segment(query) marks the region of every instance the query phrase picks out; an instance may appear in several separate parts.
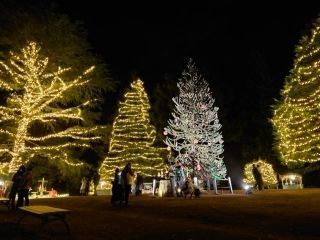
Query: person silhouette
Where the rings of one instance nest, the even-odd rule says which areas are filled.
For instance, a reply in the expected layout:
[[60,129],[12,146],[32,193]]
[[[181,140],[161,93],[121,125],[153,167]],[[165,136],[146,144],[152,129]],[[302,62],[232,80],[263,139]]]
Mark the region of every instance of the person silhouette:
[[24,165],[21,165],[15,174],[13,175],[12,180],[13,183],[9,194],[9,199],[10,205],[12,210],[16,209],[15,199],[22,181],[23,181],[23,176],[25,173],[26,169]]
[[85,177],[83,177],[81,181],[80,194],[83,196],[87,195],[86,194],[87,178]]
[[129,161],[129,164],[128,162],[122,171],[121,174],[121,184],[124,194],[124,203],[126,207],[128,204],[129,195],[131,192],[131,186],[133,182],[134,177],[134,173],[131,167],[131,163]]
[[33,183],[32,167],[28,167],[26,171],[24,173],[21,180],[20,184],[18,188],[18,195],[17,208],[20,207],[24,206],[22,205],[29,206],[29,192],[32,187]]
[[138,172],[136,178],[136,193],[135,191],[136,196],[141,195],[142,191],[143,182],[143,178],[141,174]]
[[111,204],[115,206],[117,201],[119,201],[121,204],[122,199],[123,201],[122,196],[121,180],[120,177],[120,169],[117,167],[115,170],[114,176],[114,180],[110,183],[112,183],[112,189]]
[[263,190],[263,182],[262,175],[260,171],[260,167],[259,164],[253,164],[252,173],[256,182],[254,188],[258,187],[259,191]]

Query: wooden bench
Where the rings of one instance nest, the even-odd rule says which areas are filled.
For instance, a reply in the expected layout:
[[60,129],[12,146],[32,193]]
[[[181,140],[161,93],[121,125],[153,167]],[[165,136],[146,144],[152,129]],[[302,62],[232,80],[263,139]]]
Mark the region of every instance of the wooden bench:
[[23,214],[19,220],[18,221],[18,227],[25,216],[29,215],[40,218],[41,220],[41,224],[39,228],[38,233],[41,233],[42,230],[47,223],[54,221],[59,221],[63,222],[65,226],[68,233],[70,233],[70,230],[68,225],[66,221],[66,214],[72,213],[71,212],[71,210],[58,208],[42,205],[36,205],[32,206],[29,206],[19,207],[19,210],[23,212]]

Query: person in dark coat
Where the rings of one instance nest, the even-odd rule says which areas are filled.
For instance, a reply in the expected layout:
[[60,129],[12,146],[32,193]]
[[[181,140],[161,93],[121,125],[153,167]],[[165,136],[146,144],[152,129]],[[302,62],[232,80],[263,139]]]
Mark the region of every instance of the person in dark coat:
[[259,166],[258,164],[253,164],[253,166],[252,173],[256,182],[255,186],[254,186],[255,188],[258,187],[259,191],[263,190],[263,182],[262,175],[260,171]]
[[116,168],[115,171],[114,176],[114,180],[110,183],[112,183],[112,189],[111,204],[115,206],[117,201],[121,202],[122,200],[122,191],[120,179],[120,172],[119,168]]
[[142,191],[143,183],[143,178],[141,174],[139,173],[137,173],[136,180],[136,190],[135,192],[136,196],[141,195]]
[[15,201],[17,193],[19,188],[22,184],[23,179],[23,175],[25,174],[26,169],[24,165],[21,165],[15,174],[13,175],[12,180],[13,183],[9,194],[9,200],[11,208],[12,209],[16,209]]
[[26,171],[24,173],[22,177],[22,179],[18,188],[18,196],[17,207],[25,206],[29,206],[29,192],[32,187],[33,179],[32,170],[29,166]]
[[128,162],[122,171],[121,174],[121,184],[124,195],[123,196],[125,206],[129,205],[128,204],[129,195],[131,192],[131,188],[132,180],[134,176],[134,175],[133,171],[131,167],[131,163],[129,161],[129,164]]

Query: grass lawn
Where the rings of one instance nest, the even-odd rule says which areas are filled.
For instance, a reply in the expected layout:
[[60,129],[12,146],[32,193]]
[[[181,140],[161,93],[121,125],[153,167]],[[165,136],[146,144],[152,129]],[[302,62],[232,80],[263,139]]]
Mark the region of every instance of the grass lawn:
[[134,239],[157,240],[183,239],[187,240],[206,239],[241,239],[245,240],[256,239],[320,239],[320,189],[304,189],[302,190],[266,190],[262,192],[255,192],[251,195],[246,195],[241,192],[236,194],[212,195],[203,195],[198,199],[166,198],[154,198],[150,196],[130,196],[129,207],[111,207],[110,202],[110,196],[71,197],[51,199],[31,199],[31,205],[47,205],[62,208],[71,209],[72,213],[67,216],[67,221],[70,227],[71,233],[67,236],[63,223],[59,222],[53,222],[46,225],[40,237],[36,233],[40,223],[39,219],[28,216],[24,219],[19,228],[16,224],[21,213],[7,210],[5,206],[0,206],[0,239],[104,239],[109,240],[114,239],[125,240]]

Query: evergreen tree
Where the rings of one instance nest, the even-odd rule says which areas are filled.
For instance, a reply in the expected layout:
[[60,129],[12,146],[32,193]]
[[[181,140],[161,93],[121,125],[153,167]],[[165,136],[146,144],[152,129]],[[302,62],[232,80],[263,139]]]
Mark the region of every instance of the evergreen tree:
[[310,35],[304,36],[296,48],[296,54],[293,68],[290,73],[285,82],[284,87],[281,92],[281,99],[274,105],[274,115],[272,119],[276,141],[275,147],[282,162],[292,168],[301,167],[306,163],[310,163],[320,161],[320,18],[314,24]]
[[196,176],[202,178],[209,178],[214,176],[224,178],[226,175],[226,168],[224,164],[222,155],[223,151],[223,139],[220,131],[221,125],[219,122],[217,112],[219,108],[214,106],[214,100],[210,91],[208,82],[199,74],[197,69],[191,59],[182,75],[177,85],[180,91],[179,96],[172,98],[175,105],[174,113],[172,114],[173,118],[168,121],[168,125],[163,132],[166,136],[165,142],[169,149],[174,150],[175,156],[175,160],[180,162],[185,170],[185,174],[191,176]]
[[17,54],[12,53],[9,64],[0,61],[1,72],[0,85],[0,89],[7,93],[6,102],[0,106],[0,138],[1,144],[0,155],[6,159],[10,160],[10,164],[1,164],[0,168],[7,167],[10,173],[15,172],[20,165],[27,164],[30,160],[43,158],[58,161],[60,160],[67,164],[74,165],[81,165],[81,163],[75,163],[71,162],[71,154],[68,155],[68,150],[76,148],[80,149],[90,147],[89,141],[100,139],[96,135],[96,131],[99,130],[97,126],[85,127],[86,122],[82,112],[91,105],[91,100],[80,102],[74,101],[72,106],[66,104],[65,98],[69,99],[68,92],[85,87],[89,83],[88,74],[93,71],[94,67],[90,68],[81,75],[70,81],[65,81],[63,77],[70,69],[57,67],[59,68],[54,72],[48,71],[49,58],[41,56],[41,48],[36,42],[30,42]]
[[105,159],[100,169],[101,180],[111,181],[116,167],[120,168],[120,170],[130,161],[133,171],[140,172],[142,176],[157,176],[164,168],[164,157],[167,152],[166,149],[157,148],[152,146],[155,140],[156,134],[155,128],[150,123],[149,111],[150,107],[149,100],[142,81],[139,79],[132,82],[130,90],[124,95],[124,101],[120,102],[118,114],[114,121],[111,137],[108,156]]

